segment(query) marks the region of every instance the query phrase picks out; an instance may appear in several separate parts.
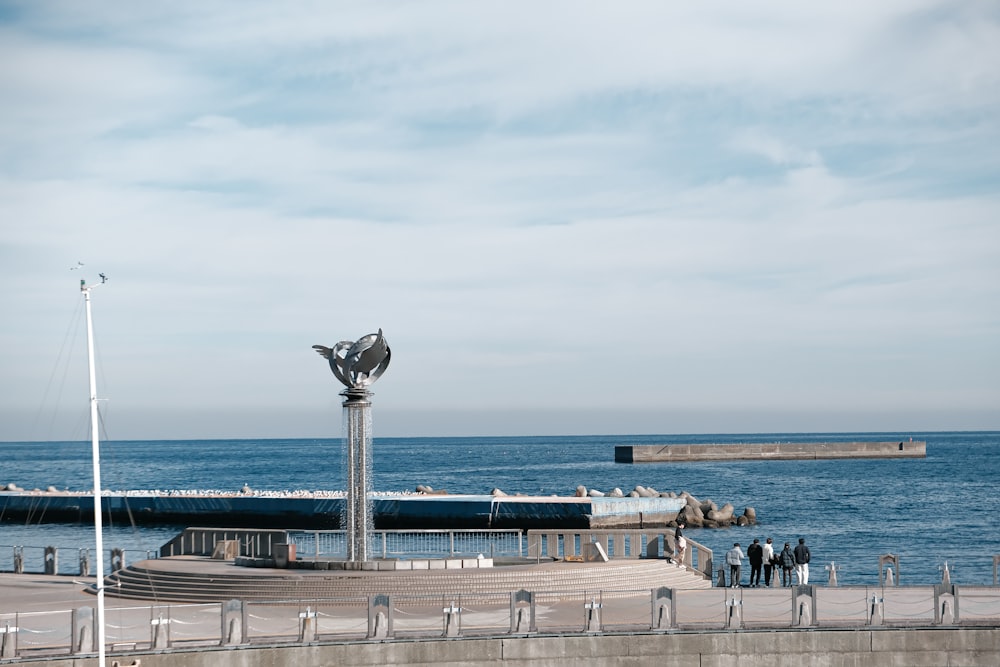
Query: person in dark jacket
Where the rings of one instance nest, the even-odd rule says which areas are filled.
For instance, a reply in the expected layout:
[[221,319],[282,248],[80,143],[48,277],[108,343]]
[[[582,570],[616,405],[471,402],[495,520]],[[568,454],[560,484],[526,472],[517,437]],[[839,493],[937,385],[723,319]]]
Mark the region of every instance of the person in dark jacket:
[[794,556],[791,548],[790,543],[786,542],[782,551],[779,555],[779,561],[782,571],[782,584],[785,588],[792,585],[792,574],[795,564]]
[[798,543],[793,552],[795,564],[795,570],[799,585],[804,585],[808,584],[809,574],[809,569],[808,565],[811,558],[811,554],[809,549],[805,544],[804,538],[799,538]]
[[746,553],[751,567],[749,587],[758,587],[761,574],[761,568],[763,561],[763,548],[760,543],[760,539],[754,539],[752,544],[748,548]]

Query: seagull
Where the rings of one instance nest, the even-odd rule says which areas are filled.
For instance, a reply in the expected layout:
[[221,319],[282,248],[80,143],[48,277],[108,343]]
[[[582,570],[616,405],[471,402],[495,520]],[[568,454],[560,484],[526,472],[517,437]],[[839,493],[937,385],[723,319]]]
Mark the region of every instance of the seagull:
[[71,267],[70,266],[70,270],[76,270],[84,266],[84,262],[78,261],[76,265]]
[[103,283],[107,281],[107,278],[105,274],[103,273],[99,273],[99,277],[101,278],[101,282]]

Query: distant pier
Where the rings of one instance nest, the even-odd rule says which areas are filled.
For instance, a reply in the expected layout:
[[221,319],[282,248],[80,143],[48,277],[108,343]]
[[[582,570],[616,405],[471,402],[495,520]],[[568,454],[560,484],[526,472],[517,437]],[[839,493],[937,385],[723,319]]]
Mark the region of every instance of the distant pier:
[[[625,528],[662,527],[675,518],[686,502],[683,498],[657,497],[582,497],[396,494],[382,493],[372,497],[374,524],[381,529],[496,528]],[[225,494],[221,493],[132,491],[128,492],[107,492],[101,497],[105,516],[124,523],[316,529],[339,529],[345,501],[344,496],[322,493],[296,492],[289,494]],[[92,495],[72,492],[0,491],[0,521],[16,521],[28,523],[93,522]]]
[[615,447],[615,461],[621,463],[637,463],[748,460],[807,460],[860,458],[865,459],[926,458],[926,441],[903,440],[899,441],[871,442],[760,443],[718,444],[621,445]]

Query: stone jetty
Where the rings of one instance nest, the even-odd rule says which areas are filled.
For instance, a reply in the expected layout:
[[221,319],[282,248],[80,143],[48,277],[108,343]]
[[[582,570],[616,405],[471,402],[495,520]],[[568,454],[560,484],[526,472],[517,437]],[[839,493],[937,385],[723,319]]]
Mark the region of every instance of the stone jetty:
[[621,463],[639,463],[741,460],[805,460],[861,458],[875,459],[898,458],[926,458],[926,441],[900,440],[879,442],[766,443],[639,445],[619,445],[615,447],[615,461]]

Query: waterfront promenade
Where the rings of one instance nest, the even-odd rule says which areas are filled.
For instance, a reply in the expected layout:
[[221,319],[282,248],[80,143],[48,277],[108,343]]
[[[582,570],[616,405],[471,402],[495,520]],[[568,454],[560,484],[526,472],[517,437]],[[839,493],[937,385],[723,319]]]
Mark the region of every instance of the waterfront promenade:
[[[672,588],[634,589],[610,586],[601,590],[490,594],[467,590],[418,595],[358,595],[338,598],[190,604],[108,598],[106,620],[109,664],[154,666],[216,666],[433,664],[437,665],[506,664],[538,667],[580,665],[787,665],[1000,665],[1000,587],[880,586],[762,588],[676,587]],[[94,607],[93,578],[0,573],[0,627],[4,641],[0,664],[85,666],[97,663],[78,610]],[[233,572],[233,563],[189,556],[183,560],[157,559],[141,565],[184,570],[209,578]],[[253,569],[261,574],[277,577],[331,577],[331,572]]]

